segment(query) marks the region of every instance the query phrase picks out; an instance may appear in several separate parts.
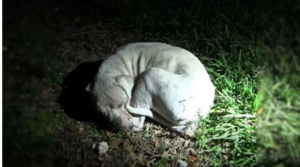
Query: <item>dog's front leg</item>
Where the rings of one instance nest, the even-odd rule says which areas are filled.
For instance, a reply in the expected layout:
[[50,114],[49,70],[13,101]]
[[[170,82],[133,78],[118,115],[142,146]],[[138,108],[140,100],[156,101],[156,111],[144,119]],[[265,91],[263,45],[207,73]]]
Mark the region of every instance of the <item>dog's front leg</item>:
[[151,118],[153,118],[153,114],[151,110],[144,108],[137,108],[131,107],[128,103],[126,106],[127,111],[132,114],[143,116],[147,116]]
[[132,125],[131,123],[132,127],[131,125],[131,130],[136,131],[141,131],[143,128],[144,123],[145,119],[145,116],[141,116],[139,117],[133,117],[131,121],[132,121]]

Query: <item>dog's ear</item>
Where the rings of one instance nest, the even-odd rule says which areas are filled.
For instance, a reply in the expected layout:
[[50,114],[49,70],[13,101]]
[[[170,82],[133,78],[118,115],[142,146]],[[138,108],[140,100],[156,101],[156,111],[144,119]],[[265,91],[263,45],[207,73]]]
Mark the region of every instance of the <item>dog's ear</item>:
[[116,77],[116,86],[118,86],[122,88],[125,92],[127,96],[127,97],[131,99],[132,90],[134,86],[134,78],[130,76],[124,75],[122,76],[120,76]]

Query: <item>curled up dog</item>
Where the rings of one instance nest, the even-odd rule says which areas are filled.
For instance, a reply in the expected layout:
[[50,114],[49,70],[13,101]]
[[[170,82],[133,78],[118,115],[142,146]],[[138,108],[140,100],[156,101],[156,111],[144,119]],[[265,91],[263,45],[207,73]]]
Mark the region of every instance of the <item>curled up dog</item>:
[[100,67],[95,79],[89,85],[87,89],[91,94],[98,111],[105,115],[115,129],[131,129],[135,131],[142,130],[146,116],[171,129],[186,135],[193,136],[197,127],[196,123],[200,117],[205,118],[210,111],[213,104],[215,93],[215,88],[209,76],[202,63],[190,52],[182,48],[158,42],[141,42],[139,43],[131,43],[120,48],[112,55],[106,59]]

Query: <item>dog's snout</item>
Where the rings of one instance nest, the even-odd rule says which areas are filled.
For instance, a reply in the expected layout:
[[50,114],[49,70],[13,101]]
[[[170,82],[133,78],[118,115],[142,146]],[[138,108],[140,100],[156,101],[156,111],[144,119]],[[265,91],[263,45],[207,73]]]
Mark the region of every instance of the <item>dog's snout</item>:
[[129,126],[129,129],[133,129],[134,127],[133,123],[132,125],[131,123]]
[[122,130],[122,128],[121,123],[117,122],[113,122],[111,126],[111,131],[117,132],[121,130]]

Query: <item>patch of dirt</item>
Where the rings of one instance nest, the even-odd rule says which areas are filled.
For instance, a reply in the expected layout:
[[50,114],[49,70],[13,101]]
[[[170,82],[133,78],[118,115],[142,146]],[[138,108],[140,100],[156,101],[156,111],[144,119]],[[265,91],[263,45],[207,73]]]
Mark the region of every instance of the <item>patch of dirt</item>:
[[[60,126],[56,126],[54,135],[56,142],[56,146],[54,152],[56,163],[55,165],[63,165],[64,161],[71,160],[74,166],[153,166],[158,165],[161,159],[165,160],[166,162],[160,165],[167,166],[175,166],[178,159],[184,160],[191,166],[206,166],[203,162],[203,157],[198,157],[197,146],[196,142],[194,140],[185,138],[175,133],[162,128],[159,125],[151,123],[146,123],[143,131],[141,132],[124,131],[124,132],[115,133],[105,130],[96,130],[97,128],[91,123],[81,122],[73,120],[61,113],[55,116],[61,120]],[[97,150],[93,149],[93,145],[100,142],[107,142],[109,147],[107,153],[103,155],[98,154]]]
[[[87,84],[84,80],[90,78],[89,73],[74,73],[77,75],[69,82],[78,83],[77,86],[67,88],[79,91],[71,95],[73,100],[69,99],[68,104],[72,106],[67,108],[57,101],[67,86],[61,83],[54,85],[52,93],[53,97],[52,107],[54,115],[54,128],[53,133],[55,140],[55,147],[53,150],[54,162],[56,166],[77,166],[82,167],[103,166],[115,167],[128,166],[175,166],[178,159],[184,160],[190,166],[208,166],[202,157],[198,157],[197,144],[194,139],[185,138],[176,133],[163,128],[156,124],[151,122],[146,123],[142,132],[132,132],[130,131],[115,133],[100,128],[96,122],[91,120],[99,119],[93,115],[90,115],[89,108],[85,108],[86,104],[80,105],[84,96],[83,90]],[[93,13],[91,15],[88,11],[92,12],[91,7],[83,8],[78,7],[78,11],[74,13],[70,12],[73,9],[65,10],[66,6],[61,6],[57,8],[55,15],[57,20],[57,37],[59,44],[54,62],[54,69],[58,72],[69,74],[84,63],[95,62],[104,58],[120,46],[126,43],[138,41],[150,41],[155,39],[156,37],[152,35],[152,39],[143,39],[144,35],[139,33],[124,31],[115,31],[112,24],[106,25],[102,22],[106,18],[99,16],[95,17]],[[109,147],[108,152],[104,155],[100,156],[96,150],[91,147],[100,142],[107,142]],[[83,12],[88,14],[84,16],[79,14]],[[92,19],[88,16],[94,16]]]

